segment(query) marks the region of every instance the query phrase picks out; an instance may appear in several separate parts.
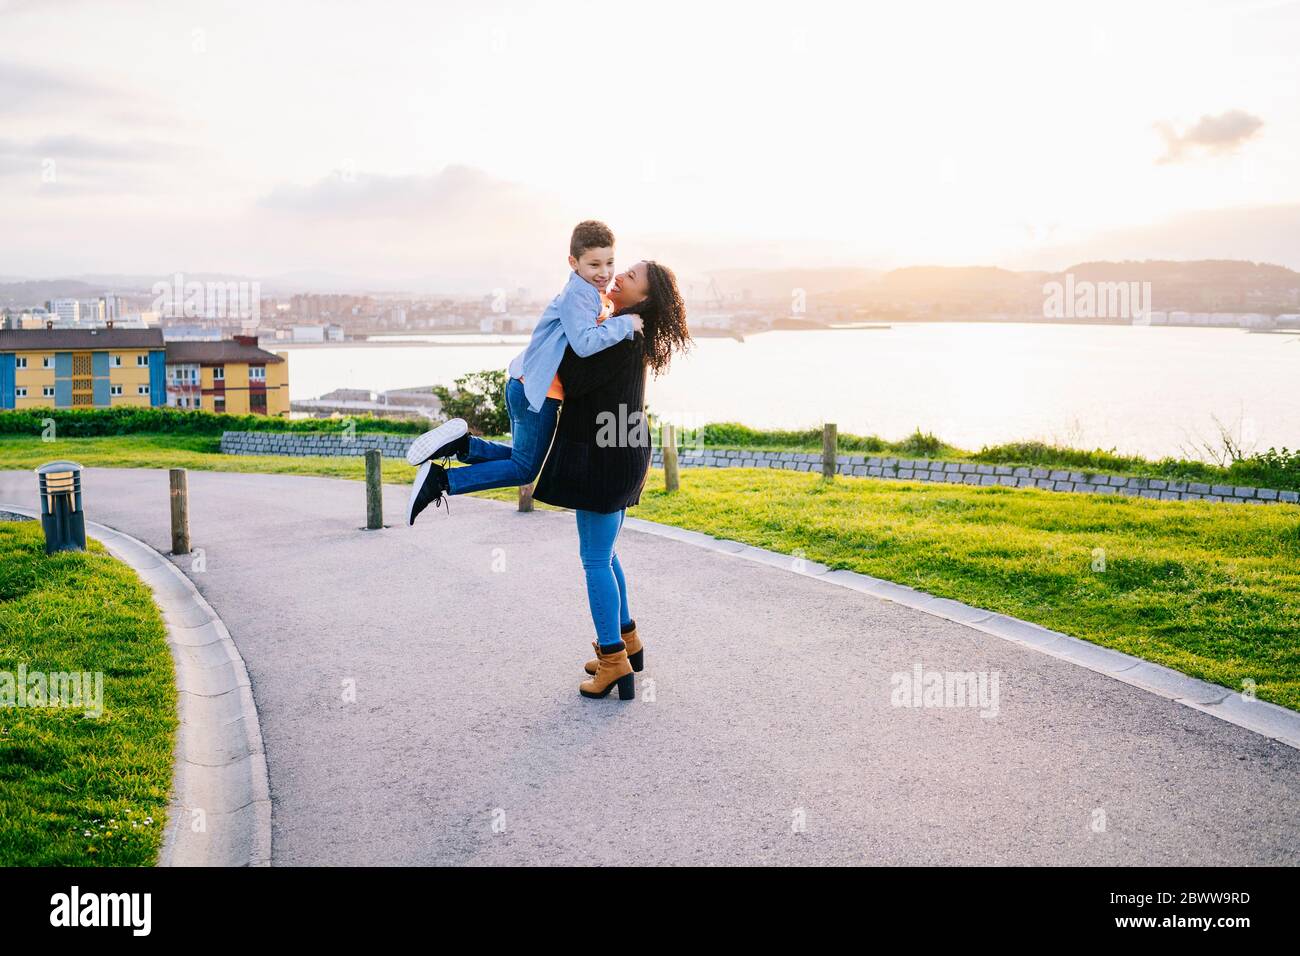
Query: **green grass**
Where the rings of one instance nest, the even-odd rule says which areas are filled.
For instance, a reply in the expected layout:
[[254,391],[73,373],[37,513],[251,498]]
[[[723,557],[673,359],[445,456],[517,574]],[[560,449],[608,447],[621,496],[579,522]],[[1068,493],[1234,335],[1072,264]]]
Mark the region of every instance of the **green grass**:
[[[1300,508],[1286,504],[1258,507],[1009,489],[839,478],[828,488],[817,475],[766,469],[683,469],[681,492],[670,496],[662,491],[662,471],[652,470],[635,515],[866,573],[1031,621],[1235,689],[1252,679],[1259,697],[1300,711]],[[124,467],[179,467],[363,477],[360,459],[223,456],[189,439],[133,437],[125,439],[64,440],[47,446],[34,439],[0,439],[0,460],[28,467],[61,455],[92,465]],[[402,462],[384,461],[386,481],[410,481],[414,470]],[[1105,571],[1093,571],[1094,551],[1105,550]],[[486,493],[486,497],[514,500],[514,489]]]
[[[0,437],[0,468],[34,468],[50,460],[69,459],[88,467],[143,468],[180,468],[248,473],[297,474],[359,479],[364,477],[364,460],[361,456],[339,457],[246,456],[220,454],[220,437],[139,434],[117,437],[81,438],[63,438],[47,443],[37,438]],[[412,481],[416,471],[400,459],[384,459],[384,480],[399,483]]]
[[[1102,449],[1084,450],[1034,440],[982,447],[978,452],[962,449],[918,428],[901,441],[890,441],[873,434],[838,433],[840,454],[887,455],[903,458],[938,458],[960,462],[1078,469],[1102,475],[1131,475],[1173,480],[1300,490],[1300,452],[1274,449],[1248,455],[1221,426],[1221,448],[1206,447],[1205,452],[1223,463],[1179,458],[1152,460]],[[204,436],[214,441],[225,431],[338,433],[346,422],[353,424],[357,433],[374,432],[420,434],[429,421],[380,419],[358,416],[348,419],[289,419],[255,415],[219,415],[204,411],[182,411],[177,408],[121,408],[29,408],[0,415],[0,436],[32,437],[52,433],[62,438],[116,438],[126,436]],[[714,421],[691,433],[680,433],[681,440],[710,449],[785,451],[822,451],[822,428],[782,429],[751,428],[734,421]],[[484,412],[471,402],[464,414],[473,419]]]
[[[635,516],[742,542],[904,584],[932,594],[1024,619],[1239,691],[1253,680],[1257,697],[1300,711],[1300,506],[1250,506],[1050,492],[1038,490],[839,478],[829,487],[816,475],[764,469],[691,469],[682,471],[680,492],[665,494],[662,471],[652,469]],[[516,492],[506,489],[486,495],[512,501]]]
[[[822,429],[774,430],[755,429],[738,423],[712,423],[702,426],[697,437],[707,447],[742,450],[759,449],[767,451],[818,452],[822,450]],[[902,441],[892,442],[876,436],[864,436],[837,432],[837,448],[841,454],[852,453],[938,458],[955,457],[966,454],[942,441],[932,434],[923,433],[919,428]]]
[[[960,449],[918,428],[899,442],[840,431],[837,446],[839,453],[967,461],[991,464],[1079,469],[1098,474],[1115,474],[1300,490],[1300,451],[1274,450],[1248,455],[1225,431],[1221,434],[1222,448],[1205,450],[1222,458],[1223,464],[1175,458],[1154,461],[1109,450],[1085,450],[1031,441],[984,447],[976,452]],[[307,433],[339,433],[348,422],[360,433],[419,434],[430,424],[422,420],[396,420],[361,416],[345,419],[297,419],[249,415],[239,416],[176,409],[123,407],[106,409],[27,409],[0,414],[0,435],[27,438],[54,433],[59,438],[119,438],[129,435],[203,436],[215,441],[225,429]],[[822,446],[822,427],[788,430],[756,429],[734,422],[704,424],[697,432],[681,435],[682,439],[714,449],[819,452]],[[480,409],[481,401],[469,399],[463,413],[473,421],[480,415],[500,416]],[[471,396],[495,393],[496,386],[484,387],[470,387]],[[491,381],[503,373],[485,373]]]
[[87,717],[85,707],[0,705],[0,865],[53,866],[146,866],[155,864],[166,825],[177,717],[173,667],[161,618],[149,591],[132,572],[92,541],[89,552],[45,555],[39,522],[0,522],[0,670],[16,680],[19,663],[30,673],[99,672],[103,675],[102,715]]
[[223,431],[338,432],[350,421],[358,431],[418,435],[428,428],[428,421],[421,419],[399,419],[356,416],[346,419],[291,419],[277,416],[255,415],[236,415],[184,409],[164,407],[75,408],[42,407],[5,411],[0,417],[0,435],[29,436],[56,435],[60,438],[115,437],[132,434],[206,435],[219,437]]
[[[818,476],[757,469],[684,470],[681,493],[665,495],[660,471],[652,471],[636,516],[755,545],[875,576],[1027,620],[1235,689],[1253,679],[1258,697],[1300,711],[1300,508],[1286,505],[1255,507],[1013,489],[838,478],[829,488]],[[1093,571],[1095,549],[1104,549],[1105,571]]]
[[[1238,456],[1225,465],[1170,457],[1155,460],[1103,450],[1086,450],[1032,441],[984,447],[974,452],[953,446],[919,429],[902,441],[892,442],[877,437],[838,433],[837,453],[888,457],[936,459],[1000,465],[1073,469],[1100,475],[1118,475],[1293,490],[1300,490],[1300,452],[1274,449],[1246,456],[1238,450],[1225,450],[1226,457]],[[700,432],[687,437],[711,449],[814,453],[822,452],[821,429],[782,431],[753,429],[734,423],[716,423],[703,426]]]

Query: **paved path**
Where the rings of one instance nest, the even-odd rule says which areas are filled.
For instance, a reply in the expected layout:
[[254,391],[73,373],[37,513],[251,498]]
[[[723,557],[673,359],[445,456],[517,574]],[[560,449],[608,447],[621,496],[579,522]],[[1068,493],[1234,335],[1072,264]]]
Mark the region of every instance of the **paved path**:
[[[552,863],[1237,864],[1300,863],[1300,751],[1109,678],[974,630],[805,576],[627,529],[619,544],[648,658],[635,702],[583,701],[576,692],[592,635],[570,513],[521,514],[496,502],[460,498],[416,524],[365,533],[363,485],[331,479],[190,472],[192,537],[207,563],[201,574],[179,562],[226,623],[247,664],[262,722],[273,801],[273,861],[278,864],[529,864]],[[90,469],[85,476],[87,514],[167,552],[169,543],[166,472]],[[926,670],[999,673],[999,709],[991,720],[973,708],[891,707],[891,674]],[[35,505],[32,474],[0,471],[0,504]],[[385,488],[385,516],[397,523],[404,512],[405,487]]]

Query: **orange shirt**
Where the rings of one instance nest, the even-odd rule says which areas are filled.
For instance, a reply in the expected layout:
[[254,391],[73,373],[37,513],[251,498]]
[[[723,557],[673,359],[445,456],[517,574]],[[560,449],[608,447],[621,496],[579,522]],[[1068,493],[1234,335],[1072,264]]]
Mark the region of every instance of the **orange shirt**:
[[[554,398],[562,401],[564,397],[563,387],[557,371],[546,395],[547,398]],[[613,303],[602,293],[601,297],[602,303],[602,312],[597,318],[597,324],[601,323],[613,313]],[[522,374],[519,380],[524,381]]]

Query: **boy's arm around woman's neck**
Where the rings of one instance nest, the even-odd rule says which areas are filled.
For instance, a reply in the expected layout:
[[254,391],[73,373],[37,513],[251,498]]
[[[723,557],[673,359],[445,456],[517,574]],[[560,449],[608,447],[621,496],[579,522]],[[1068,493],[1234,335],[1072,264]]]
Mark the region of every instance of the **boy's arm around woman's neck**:
[[559,318],[569,345],[579,357],[589,357],[621,341],[632,338],[631,320],[626,316],[614,316],[602,322],[596,322],[602,311],[602,302],[600,294],[595,287],[578,276],[576,281],[571,280],[562,294],[559,305]]

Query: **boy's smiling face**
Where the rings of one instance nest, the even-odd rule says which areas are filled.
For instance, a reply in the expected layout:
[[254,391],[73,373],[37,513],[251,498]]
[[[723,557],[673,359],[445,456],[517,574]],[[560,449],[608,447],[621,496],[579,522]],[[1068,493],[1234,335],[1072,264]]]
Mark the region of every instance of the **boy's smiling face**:
[[569,265],[581,277],[602,292],[607,288],[613,276],[615,259],[613,246],[587,249],[578,257],[569,256]]

